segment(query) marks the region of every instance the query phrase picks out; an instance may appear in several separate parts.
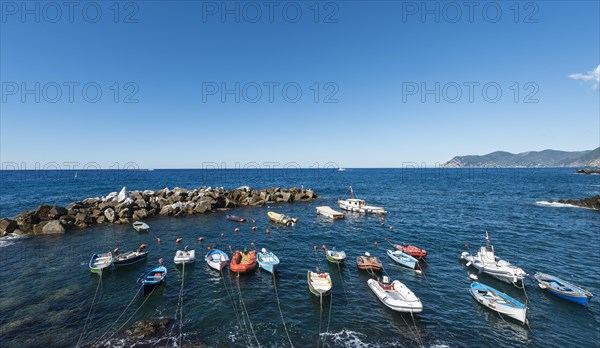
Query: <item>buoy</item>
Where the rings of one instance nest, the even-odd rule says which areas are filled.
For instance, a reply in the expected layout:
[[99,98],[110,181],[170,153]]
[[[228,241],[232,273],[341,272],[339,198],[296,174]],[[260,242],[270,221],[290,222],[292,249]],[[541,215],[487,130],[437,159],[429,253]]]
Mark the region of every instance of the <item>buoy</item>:
[[256,243],[252,242],[250,243],[253,248],[255,245],[255,244]]
[[221,237],[224,237],[224,233],[221,233]]
[[116,248],[113,250],[113,254],[115,255],[118,255],[119,249],[120,248]]
[[316,252],[317,251],[317,247],[315,244],[314,246],[314,251]]
[[198,241],[203,242],[204,241],[204,237],[200,237],[199,236]]
[[478,276],[475,274],[469,274],[469,278],[473,280],[478,280]]
[[393,231],[395,229],[393,228],[395,227],[391,226],[389,227],[390,231]]
[[386,224],[383,222],[381,222],[381,226],[384,226]]
[[381,217],[380,220],[383,221],[386,219],[383,217]]
[[235,233],[239,232],[239,228],[235,228],[234,231]]
[[321,246],[322,250],[326,250],[326,245],[323,245]]
[[423,274],[422,273],[422,271],[420,270],[415,270],[415,273],[419,275]]
[[176,241],[177,245],[178,244],[182,241],[182,238],[177,238]]
[[376,242],[372,243],[376,246],[378,246],[378,242]]
[[256,226],[252,226],[252,228],[251,228],[254,232],[256,230]]
[[210,251],[211,249],[211,248],[209,245],[207,248],[207,251]]
[[160,238],[157,238],[157,243],[160,244],[161,242]]

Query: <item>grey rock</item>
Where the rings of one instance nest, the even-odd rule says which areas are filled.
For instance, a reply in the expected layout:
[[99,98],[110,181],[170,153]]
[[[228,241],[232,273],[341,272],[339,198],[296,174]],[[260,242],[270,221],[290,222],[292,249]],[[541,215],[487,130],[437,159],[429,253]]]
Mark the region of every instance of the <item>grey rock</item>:
[[42,229],[42,233],[45,234],[60,234],[65,233],[66,229],[65,228],[60,221],[56,220],[53,220],[44,225]]
[[112,208],[108,208],[104,211],[104,215],[109,222],[114,222],[115,220],[115,212]]
[[0,220],[0,237],[6,236],[8,234],[13,233],[17,228],[18,230],[18,224],[13,220],[4,218]]

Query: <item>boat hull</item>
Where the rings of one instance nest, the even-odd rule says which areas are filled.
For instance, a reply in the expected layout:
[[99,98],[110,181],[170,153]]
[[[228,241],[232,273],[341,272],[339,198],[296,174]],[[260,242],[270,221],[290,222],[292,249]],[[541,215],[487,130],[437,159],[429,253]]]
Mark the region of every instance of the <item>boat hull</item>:
[[157,288],[164,284],[167,274],[167,269],[163,266],[157,266],[148,271],[140,276],[138,280],[138,284],[142,285],[144,296],[149,294]]
[[113,260],[112,253],[108,253],[100,254],[96,254],[91,257],[89,264],[90,272],[98,274],[102,274],[102,272],[113,264]]
[[412,245],[407,246],[395,244],[394,246],[396,249],[401,251],[417,259],[418,260],[425,258],[427,255],[427,251],[424,249],[419,248]]
[[279,265],[280,262],[277,256],[276,256],[272,253],[270,252],[265,254],[261,253],[258,254],[257,261],[259,265],[259,267],[263,269],[268,272],[273,274],[275,271],[276,266]]
[[178,250],[175,257],[174,258],[174,263],[179,265],[182,264],[191,264],[195,262],[195,250],[186,251]]
[[379,282],[373,279],[369,279],[367,282],[369,287],[383,304],[394,311],[406,313],[421,313],[423,309],[421,301],[407,288],[403,284],[396,280],[391,284],[396,288],[403,288],[404,292],[411,294],[410,298],[404,297],[401,291],[391,290],[386,291],[380,286]]
[[339,264],[344,262],[346,258],[346,255],[344,251],[337,252],[331,250],[327,250],[326,253],[326,259],[330,262],[335,264]]
[[375,257],[368,257],[360,256],[358,257],[357,258],[357,267],[360,269],[364,270],[381,271],[383,267],[383,266],[380,260]]
[[534,275],[534,276],[541,288],[546,290],[551,294],[562,299],[585,306],[588,306],[590,301],[593,296],[590,292],[578,286],[557,277],[539,272]]
[[518,286],[522,286],[523,280],[527,275],[526,273],[519,268],[511,265],[507,262],[500,259],[497,261],[485,263],[480,260],[477,256],[469,254],[468,252],[463,252],[461,255],[461,259],[467,262],[467,266],[471,266],[479,271],[506,283]]
[[309,287],[309,291],[313,294],[318,297],[327,296],[331,293],[332,285],[330,275],[327,273],[316,273],[308,270],[307,275],[307,280]]
[[387,253],[389,257],[397,263],[403,266],[413,269],[415,269],[418,262],[415,258],[400,251],[396,250],[397,251],[387,250]]
[[256,250],[253,250],[248,253],[248,261],[242,264],[242,256],[240,252],[236,251],[230,262],[230,271],[238,273],[247,273],[254,272],[258,265],[256,255]]
[[148,252],[142,252],[136,256],[131,258],[121,260],[120,261],[118,257],[113,259],[113,265],[116,267],[121,267],[128,266],[147,259]]
[[[527,310],[526,306],[507,295],[495,289],[480,283],[472,283],[469,291],[475,300],[482,305],[501,314],[517,320],[523,324],[527,323],[526,314]],[[481,293],[486,291],[488,292],[493,292],[496,296],[491,297]]]
[[229,262],[229,257],[223,251],[216,249],[215,249],[211,251],[205,256],[205,260],[209,267],[215,270],[220,271],[226,267],[228,262]]

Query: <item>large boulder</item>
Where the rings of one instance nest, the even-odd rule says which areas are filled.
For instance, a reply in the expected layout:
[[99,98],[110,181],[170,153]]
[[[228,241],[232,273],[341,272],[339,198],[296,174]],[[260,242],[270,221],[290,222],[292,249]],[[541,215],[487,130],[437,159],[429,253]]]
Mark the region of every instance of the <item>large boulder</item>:
[[56,220],[53,220],[44,225],[42,229],[42,233],[45,234],[58,234],[65,233],[66,229],[65,228],[60,221]]
[[137,210],[134,212],[132,216],[133,220],[140,220],[145,219],[148,215],[148,213],[146,209],[142,208],[142,209]]
[[13,233],[17,228],[18,230],[18,224],[13,220],[4,218],[0,220],[0,237],[4,237],[8,234]]
[[49,212],[49,217],[54,218],[52,219],[57,219],[64,215],[66,215],[68,214],[68,210],[66,208],[57,206],[54,206]]
[[41,234],[43,233],[43,229],[45,225],[55,220],[44,220],[39,223],[33,226],[33,230],[32,228],[34,234]]
[[114,222],[115,220],[115,211],[111,208],[109,208],[104,211],[104,215],[109,222]]
[[162,207],[159,213],[159,215],[164,216],[168,216],[173,214],[173,209],[171,205],[164,205],[166,206]]
[[139,198],[135,200],[135,204],[140,208],[147,208],[147,203],[143,198]]
[[74,224],[76,220],[76,219],[74,216],[70,215],[64,215],[60,217],[59,220],[62,224],[66,226],[70,226]]
[[18,225],[21,226],[28,224],[37,224],[40,220],[37,216],[34,211],[24,211],[15,216],[14,220],[15,220]]
[[53,207],[51,206],[43,205],[39,205],[34,214],[41,220],[49,220],[53,218],[49,216],[51,211]]

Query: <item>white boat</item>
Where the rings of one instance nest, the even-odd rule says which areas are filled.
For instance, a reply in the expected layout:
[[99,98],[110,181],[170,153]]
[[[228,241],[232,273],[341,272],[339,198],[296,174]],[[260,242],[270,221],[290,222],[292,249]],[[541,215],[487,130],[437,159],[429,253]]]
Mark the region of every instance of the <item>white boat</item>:
[[346,171],[346,169],[342,167],[340,167],[339,166],[338,171]]
[[331,207],[327,206],[318,206],[320,207],[316,207],[317,215],[321,215],[325,216],[334,220],[338,219],[342,219],[344,218],[344,214],[340,212],[333,210]]
[[486,231],[486,246],[482,246],[476,254],[472,255],[466,251],[461,254],[461,259],[467,262],[466,266],[472,266],[480,272],[485,273],[500,280],[510,284],[518,285],[522,284],[523,279],[529,275],[524,270],[495,255],[494,247],[489,245],[489,235]]
[[218,271],[220,271],[226,267],[230,259],[228,255],[224,252],[218,249],[213,249],[207,253],[205,257],[205,260],[210,267]]
[[418,260],[411,256],[399,250],[387,250],[387,254],[391,259],[400,264],[406,267],[413,269],[415,269],[418,262]]
[[331,293],[332,286],[332,282],[329,273],[324,273],[317,269],[317,272],[307,271],[307,278],[309,289],[314,295],[319,296],[325,296]]
[[187,250],[187,246],[182,250],[177,250],[176,254],[174,258],[174,263],[177,264],[187,264],[194,263],[195,261],[195,250]]
[[409,289],[402,283],[400,281],[396,280],[390,283],[388,277],[384,275],[382,283],[378,280],[370,279],[367,281],[368,285],[382,303],[394,311],[412,313],[418,313],[422,312],[423,307],[419,298]]
[[387,213],[383,207],[368,206],[363,199],[354,198],[352,188],[351,186],[349,189],[350,194],[350,198],[346,199],[339,199],[338,202],[339,207],[343,210],[362,213],[375,214],[383,214]]
[[278,257],[272,252],[267,252],[266,248],[262,248],[260,253],[259,253],[257,257],[257,261],[259,265],[259,267],[269,272],[270,273],[274,273],[275,269],[276,266],[279,265],[280,261]]
[[526,315],[527,309],[526,305],[503,293],[493,288],[478,282],[472,283],[469,291],[474,298],[481,304],[501,314],[515,319],[524,324],[527,323]]

